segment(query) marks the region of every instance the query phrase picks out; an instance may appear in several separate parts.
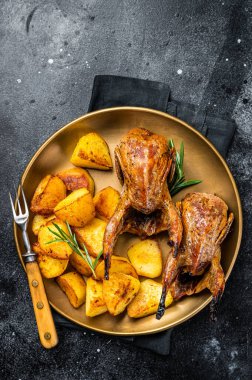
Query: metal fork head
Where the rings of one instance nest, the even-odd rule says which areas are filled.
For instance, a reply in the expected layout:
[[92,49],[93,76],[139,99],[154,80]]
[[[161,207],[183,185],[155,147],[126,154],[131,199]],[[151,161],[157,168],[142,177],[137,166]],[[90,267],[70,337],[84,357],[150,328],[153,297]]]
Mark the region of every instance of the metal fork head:
[[23,189],[21,185],[19,187],[22,194],[23,201],[24,207],[24,211],[22,211],[22,210],[19,199],[17,199],[18,213],[16,212],[12,198],[10,193],[9,193],[11,205],[12,207],[13,217],[15,221],[21,228],[25,226],[29,218],[29,211],[27,203]]

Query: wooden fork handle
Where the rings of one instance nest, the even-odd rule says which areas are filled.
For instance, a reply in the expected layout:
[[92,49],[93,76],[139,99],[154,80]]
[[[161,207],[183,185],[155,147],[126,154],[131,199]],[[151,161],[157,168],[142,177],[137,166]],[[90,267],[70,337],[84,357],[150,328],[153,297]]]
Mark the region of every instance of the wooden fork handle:
[[49,349],[57,345],[58,341],[58,338],[55,326],[50,307],[48,301],[43,282],[38,264],[35,260],[34,262],[29,262],[26,264],[26,268],[30,290],[37,324],[38,330],[39,335],[42,346]]

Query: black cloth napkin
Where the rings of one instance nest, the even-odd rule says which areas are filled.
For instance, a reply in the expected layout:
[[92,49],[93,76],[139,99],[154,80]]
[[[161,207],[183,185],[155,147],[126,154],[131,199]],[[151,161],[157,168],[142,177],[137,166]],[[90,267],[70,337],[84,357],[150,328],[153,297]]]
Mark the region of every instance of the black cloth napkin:
[[[206,110],[192,104],[178,101],[171,99],[171,91],[169,85],[164,83],[159,82],[126,77],[107,75],[99,75],[95,77],[88,112],[111,107],[122,106],[134,106],[150,108],[166,112],[183,120],[199,131],[210,140],[221,154],[225,157],[236,129],[236,124],[234,120],[230,119],[225,119],[213,114],[207,114]],[[170,340],[172,329],[160,333],[144,336],[134,336],[121,339],[135,344],[134,345],[148,349],[162,355],[168,355],[170,350]],[[61,317],[58,313],[54,312],[54,318],[57,325],[78,329],[84,329]]]
[[93,89],[88,112],[111,107],[122,106],[136,106],[150,108],[162,111],[177,117],[186,122],[196,129],[209,139],[215,146],[220,153],[225,157],[232,140],[236,127],[236,122],[232,119],[226,119],[214,114],[207,114],[206,110],[202,109],[198,106],[183,102],[177,101],[171,98],[171,91],[168,84],[159,82],[118,76],[106,75],[97,75],[94,80]]

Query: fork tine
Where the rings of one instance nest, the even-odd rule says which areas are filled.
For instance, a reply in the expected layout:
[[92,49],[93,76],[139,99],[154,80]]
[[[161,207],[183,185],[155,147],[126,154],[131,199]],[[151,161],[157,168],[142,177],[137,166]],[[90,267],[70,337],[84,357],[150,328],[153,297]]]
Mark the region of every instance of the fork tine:
[[17,199],[17,202],[19,213],[20,216],[22,213],[21,207],[19,199]]
[[21,193],[22,191],[23,200],[25,208],[25,215],[28,215],[28,211],[29,212],[27,203],[25,195],[23,189],[22,185],[20,185]]
[[[16,188],[14,182],[11,184],[13,185],[14,193],[14,199],[18,200],[17,201],[18,211],[20,216],[22,213],[22,211],[18,195],[19,191],[19,185],[17,189]],[[17,217],[18,217],[17,212],[15,212],[16,216]],[[14,208],[15,210],[15,207]]]
[[16,218],[16,214],[13,202],[10,192],[9,191],[9,195],[12,208],[13,215],[14,219]]

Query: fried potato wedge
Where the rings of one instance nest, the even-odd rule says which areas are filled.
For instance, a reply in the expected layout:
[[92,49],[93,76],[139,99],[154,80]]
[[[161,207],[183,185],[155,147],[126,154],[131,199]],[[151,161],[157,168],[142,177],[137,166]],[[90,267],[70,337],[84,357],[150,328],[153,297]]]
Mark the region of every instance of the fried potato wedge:
[[103,280],[103,297],[109,312],[111,314],[115,316],[123,312],[129,303],[131,302],[138,292],[140,287],[140,281],[134,277],[121,273],[111,273],[109,279],[110,280]]
[[[70,257],[70,263],[75,270],[81,274],[87,277],[91,276],[92,274],[92,272],[89,266],[85,260],[86,259],[84,259],[74,251],[73,252]],[[96,261],[95,260],[95,258],[91,257],[92,262]]]
[[75,232],[77,240],[80,244],[84,243],[87,248],[89,252],[92,256],[97,257],[99,253],[103,250],[103,238],[107,223],[105,221],[95,218],[83,227],[81,228],[74,228],[74,232]]
[[56,280],[58,284],[64,293],[65,293],[73,307],[76,308],[80,307],[84,302],[85,304],[86,294],[86,285],[84,280],[81,275],[76,272],[69,272],[67,273],[62,275],[58,277],[57,278]]
[[[140,290],[132,302],[128,305],[127,310],[129,317],[136,318],[140,318],[157,312],[160,299],[162,291],[162,285],[150,279],[148,279],[141,282]],[[173,301],[172,294],[168,292],[166,297],[165,306],[168,307]]]
[[56,259],[67,260],[72,253],[72,250],[69,245],[65,242],[56,242],[48,244],[48,242],[55,240],[57,238],[49,229],[57,233],[59,232],[53,223],[57,224],[65,233],[69,235],[68,229],[66,224],[62,221],[58,219],[54,219],[46,224],[46,225],[41,227],[38,233],[38,241],[40,246],[42,250],[46,255]]
[[66,197],[66,187],[62,180],[56,176],[50,175],[46,175],[48,176],[44,177],[37,187],[33,196],[30,209],[34,214],[48,215],[52,214],[55,206],[62,200]]
[[107,307],[103,298],[103,284],[101,281],[97,281],[90,277],[90,278],[87,279],[86,292],[86,315],[89,317],[94,317],[101,314],[105,313],[107,311]]
[[66,187],[67,190],[72,191],[76,190],[80,188],[85,188],[91,193],[92,197],[94,193],[94,181],[90,174],[84,169],[75,167],[60,172],[56,174],[64,183]]
[[147,239],[137,243],[130,247],[127,254],[131,263],[135,269],[138,274],[139,275],[151,278],[154,278],[160,276],[162,272],[162,253],[158,242],[152,239]]
[[80,138],[76,146],[72,155],[71,160],[70,158],[71,163],[77,166],[97,169],[106,170],[110,170],[112,167],[112,162],[108,146],[104,139],[98,134],[94,132],[92,132]]
[[107,221],[111,218],[115,211],[120,199],[120,193],[116,190],[110,186],[103,189],[98,192],[97,193],[94,198],[94,202],[96,213],[96,214],[99,218],[104,220]]
[[54,210],[55,215],[60,219],[68,222],[71,226],[78,227],[83,227],[94,218],[95,214],[95,210],[93,200],[91,195],[89,191],[85,188],[81,188],[74,191],[65,198],[65,199],[58,203]]
[[37,255],[37,259],[40,270],[43,276],[43,277],[48,278],[48,279],[57,277],[64,273],[66,269],[68,264],[68,260],[62,260],[56,259],[46,255],[45,253],[40,247],[38,243],[34,243],[32,247],[33,251],[38,254]]
[[[128,258],[117,256],[113,256],[112,255],[111,260],[110,274],[115,273],[123,273],[131,276],[138,279],[138,276],[135,269],[127,259]],[[104,274],[105,266],[104,261],[101,261],[97,266],[95,270],[95,273],[98,280],[103,280],[104,278]]]
[[46,223],[56,218],[54,214],[46,217],[42,215],[36,214],[33,219],[32,224],[32,230],[35,236],[36,235],[37,237],[40,228],[45,225],[46,225]]

